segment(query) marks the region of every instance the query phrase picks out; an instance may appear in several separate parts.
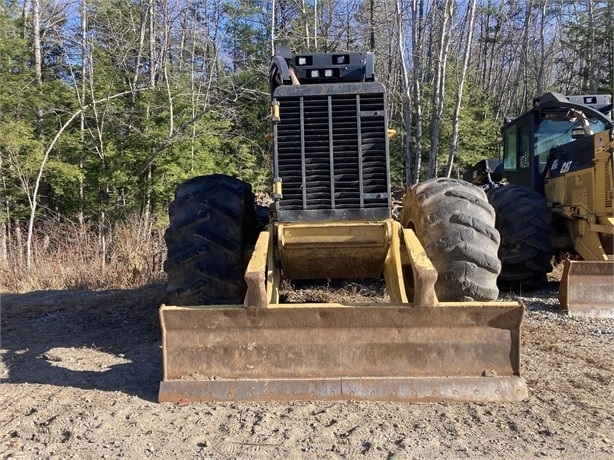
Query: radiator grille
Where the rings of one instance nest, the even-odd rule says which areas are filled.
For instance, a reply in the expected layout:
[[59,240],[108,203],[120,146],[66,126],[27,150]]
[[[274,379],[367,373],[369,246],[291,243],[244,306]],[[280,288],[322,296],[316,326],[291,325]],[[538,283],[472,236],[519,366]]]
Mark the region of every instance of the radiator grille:
[[611,156],[606,164],[605,173],[605,193],[606,199],[605,204],[606,208],[612,208],[612,168],[613,170],[612,163],[612,156]]
[[279,97],[280,111],[280,122],[276,125],[275,174],[282,180],[283,197],[278,204],[278,210],[319,211],[389,209],[389,180],[384,92],[360,94],[335,94]]

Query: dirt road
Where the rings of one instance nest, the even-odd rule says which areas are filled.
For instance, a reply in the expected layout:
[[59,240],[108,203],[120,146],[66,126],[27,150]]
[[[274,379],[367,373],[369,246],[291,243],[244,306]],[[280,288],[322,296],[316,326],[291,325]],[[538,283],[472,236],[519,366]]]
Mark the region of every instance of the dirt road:
[[1,315],[0,458],[76,458],[212,458],[263,459],[280,458],[333,459],[340,458],[415,459],[432,458],[614,458],[614,320],[571,319],[556,311],[556,282],[534,297],[524,299],[527,309],[523,326],[523,371],[531,394],[527,401],[510,404],[403,404],[358,402],[189,404],[184,406],[155,403],[161,372],[161,345],[157,309],[163,295],[163,286],[150,286],[135,290],[93,292],[75,291],[50,291],[0,296]]

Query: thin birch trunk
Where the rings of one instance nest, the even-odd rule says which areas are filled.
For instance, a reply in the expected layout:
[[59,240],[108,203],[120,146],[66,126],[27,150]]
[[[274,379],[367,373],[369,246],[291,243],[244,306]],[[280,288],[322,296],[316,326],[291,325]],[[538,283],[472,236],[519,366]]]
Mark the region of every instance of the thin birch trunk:
[[436,77],[433,93],[433,110],[431,136],[431,146],[427,174],[427,178],[432,178],[436,176],[437,166],[437,157],[441,126],[441,121],[444,107],[446,74],[447,59],[450,39],[450,26],[453,10],[453,0],[445,0],[443,7],[443,16],[441,26],[441,34],[438,46],[438,55],[436,65],[435,77]]
[[403,18],[401,10],[400,0],[397,0],[395,4],[396,6],[396,13],[398,24],[398,45],[402,70],[405,95],[404,105],[406,114],[405,123],[404,162],[405,166],[404,177],[404,184],[406,187],[412,184],[412,163],[413,161],[411,139],[412,129],[411,123],[412,119],[411,96],[411,89],[408,70],[405,56],[406,50],[404,39],[403,26]]
[[[87,66],[89,53],[87,43],[87,0],[82,0],[81,7],[81,91],[79,97],[81,108],[85,103],[85,99],[87,80],[87,74],[86,70]],[[83,175],[81,174],[79,178],[79,202],[78,221],[80,234],[84,233],[84,206],[85,196]],[[85,144],[85,113],[82,111],[80,115],[80,125],[79,129],[80,139],[79,170],[83,172],[85,162],[83,149]]]
[[[155,0],[149,0],[148,10],[149,22],[149,85],[151,88],[155,88],[156,74],[156,50],[155,45],[156,41],[155,32]],[[136,70],[138,76],[138,67]]]
[[270,29],[271,38],[270,36],[271,55],[272,57],[275,53],[275,26],[276,28],[275,13],[276,4],[275,0],[271,0],[271,31]]
[[452,168],[458,145],[458,139],[460,112],[463,94],[463,90],[467,72],[472,43],[473,32],[476,4],[476,0],[471,0],[469,5],[467,14],[468,20],[467,30],[463,60],[463,64],[462,68],[456,96],[456,101],[453,115],[451,140],[449,153],[446,168],[445,177],[451,177]]
[[[35,74],[35,85],[40,91],[42,88],[42,61],[40,19],[40,7],[39,0],[32,0],[32,17],[33,23],[32,27]],[[30,206],[30,215],[26,243],[26,268],[29,273],[32,263],[32,244],[34,228],[35,215],[37,208],[38,191],[42,180],[42,168],[37,178],[32,195],[28,197]],[[43,134],[42,117],[43,111],[40,105],[36,110],[36,133],[38,138],[41,139]],[[43,164],[46,163],[47,155],[44,156]]]
[[8,249],[7,226],[10,219],[9,206],[6,197],[6,191],[7,191],[4,173],[2,150],[0,148],[0,207],[5,211],[5,215],[0,224],[0,262],[5,264],[8,260]]
[[[42,60],[41,41],[40,18],[40,5],[39,0],[32,0],[32,34],[34,58],[35,76],[35,85],[40,92],[42,85]],[[42,107],[37,107],[36,112],[36,132],[38,139],[42,138],[42,116],[43,112]]]
[[533,14],[532,10],[533,8],[533,0],[530,0],[526,7],[523,39],[522,46],[520,67],[522,70],[522,82],[520,100],[523,107],[528,106],[529,101],[532,97],[529,93],[529,41],[533,34],[532,26]]
[[422,57],[423,49],[422,22],[423,0],[412,0],[412,43],[413,65],[413,107],[414,107],[412,120],[415,127],[415,163],[411,185],[415,185],[419,182],[421,165],[423,132],[422,127],[423,116],[422,99],[421,94],[422,90],[421,86],[422,76]]

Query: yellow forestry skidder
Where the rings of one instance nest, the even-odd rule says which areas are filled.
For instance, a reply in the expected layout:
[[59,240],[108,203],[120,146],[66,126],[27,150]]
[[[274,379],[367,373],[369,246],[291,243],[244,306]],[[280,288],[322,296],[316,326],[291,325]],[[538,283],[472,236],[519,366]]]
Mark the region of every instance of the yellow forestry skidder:
[[[416,401],[515,401],[527,398],[527,388],[520,374],[520,327],[524,307],[519,302],[499,301],[496,280],[502,266],[498,258],[499,235],[495,227],[495,214],[482,189],[462,180],[432,179],[407,190],[400,219],[392,218],[386,98],[385,87],[375,80],[372,52],[296,53],[281,47],[272,58],[270,70],[274,198],[260,232],[250,184],[222,174],[197,177],[180,184],[169,208],[170,226],[166,233],[169,304],[161,307],[164,373],[159,392],[159,401],[346,399]],[[365,304],[339,303],[280,303],[281,280],[364,279],[384,277],[389,301]]]
[[499,279],[500,288],[519,292],[541,287],[546,281],[546,274],[552,270],[551,260],[556,254],[567,253],[559,291],[560,304],[571,316],[614,317],[614,217],[612,180],[614,173],[614,125],[611,117],[612,103],[610,95],[581,95],[567,96],[557,93],[547,93],[533,100],[533,107],[521,116],[507,119],[502,129],[504,144],[503,162],[493,158],[478,163],[464,178],[484,188],[496,214],[496,227],[501,237],[499,256],[502,262],[502,270]]

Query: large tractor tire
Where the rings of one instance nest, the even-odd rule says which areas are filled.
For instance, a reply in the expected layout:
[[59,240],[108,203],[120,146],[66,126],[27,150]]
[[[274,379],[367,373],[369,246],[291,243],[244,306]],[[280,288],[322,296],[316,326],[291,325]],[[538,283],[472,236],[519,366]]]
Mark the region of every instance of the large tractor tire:
[[439,178],[425,181],[407,190],[401,216],[402,227],[413,229],[438,273],[438,279],[434,287],[439,301],[465,301],[469,300],[484,301],[493,300],[498,297],[497,277],[502,266],[497,256],[499,235],[495,228],[495,214],[483,190],[465,181],[446,178]]
[[525,186],[513,185],[505,185],[493,189],[488,192],[488,198],[496,213],[496,221],[495,225],[501,236],[501,244],[499,250],[499,257],[502,263],[502,269],[498,282],[501,289],[512,290],[517,292],[539,288],[547,282],[547,275],[552,269],[551,261],[554,251],[551,241],[551,237],[554,233],[551,212],[544,197],[537,192]]
[[167,301],[174,305],[242,304],[246,288],[243,276],[248,260],[248,247],[255,242],[255,221],[254,198],[249,184],[235,178],[223,175],[210,175],[193,178],[177,187],[174,201],[169,204],[170,225],[165,234],[168,255],[163,267],[168,276]]

